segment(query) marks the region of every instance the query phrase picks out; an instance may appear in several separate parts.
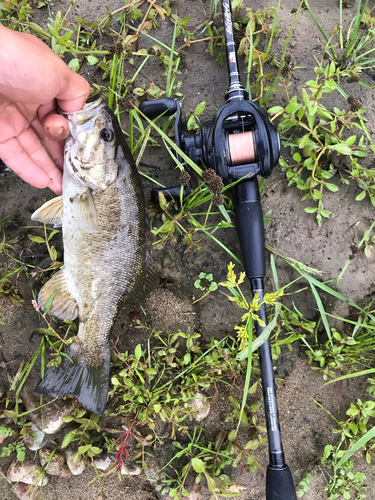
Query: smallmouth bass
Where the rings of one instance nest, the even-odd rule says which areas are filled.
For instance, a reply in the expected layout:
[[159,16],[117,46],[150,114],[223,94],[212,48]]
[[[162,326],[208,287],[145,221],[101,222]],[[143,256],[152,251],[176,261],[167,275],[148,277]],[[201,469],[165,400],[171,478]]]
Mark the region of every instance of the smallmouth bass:
[[59,367],[47,369],[44,378],[36,387],[36,392],[54,397],[72,394],[89,410],[102,415],[106,407],[109,384],[110,354],[108,339],[120,298],[137,300],[146,294],[158,281],[148,264],[145,236],[148,221],[144,195],[137,169],[114,113],[100,100],[85,105],[82,111],[63,114],[69,121],[71,134],[66,141],[63,180],[63,194],[46,203],[31,216],[33,220],[62,227],[64,250],[64,265],[42,288],[38,297],[38,304],[43,310],[50,297],[55,293],[49,313],[62,320],[73,320],[79,316],[79,328],[76,342],[70,345],[67,352],[72,361],[64,356]]

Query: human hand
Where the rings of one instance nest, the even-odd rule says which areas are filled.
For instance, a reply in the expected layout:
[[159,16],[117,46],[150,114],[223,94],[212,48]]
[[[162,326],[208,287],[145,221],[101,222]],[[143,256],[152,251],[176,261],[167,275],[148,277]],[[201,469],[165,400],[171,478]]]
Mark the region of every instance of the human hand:
[[57,113],[57,104],[63,111],[72,112],[81,109],[89,95],[90,89],[88,82],[82,77],[75,73],[45,44],[35,36],[22,33],[0,26],[0,158],[16,173],[24,180],[35,187],[42,188],[48,187],[58,194],[62,192],[63,151],[65,140],[69,133],[69,125],[67,120]]

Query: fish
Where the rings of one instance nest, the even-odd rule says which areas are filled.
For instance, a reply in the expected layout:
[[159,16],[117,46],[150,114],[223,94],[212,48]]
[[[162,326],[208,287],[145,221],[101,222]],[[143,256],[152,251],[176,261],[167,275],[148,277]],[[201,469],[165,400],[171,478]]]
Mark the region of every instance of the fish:
[[109,337],[120,299],[135,303],[141,301],[158,282],[158,278],[152,270],[146,244],[146,232],[148,228],[148,218],[145,197],[135,163],[116,117],[100,98],[93,102],[85,104],[82,110],[71,113],[63,113],[69,122],[70,134],[65,145],[62,195],[47,202],[30,216],[32,220],[63,228],[64,264],[41,289],[38,296],[38,305],[42,310],[53,301],[48,313],[59,319],[72,321],[79,317],[79,327],[76,339],[69,347],[59,366],[47,368],[44,379],[39,382],[34,391],[56,398],[71,394],[87,409],[102,416],[106,407],[109,387],[110,356]]

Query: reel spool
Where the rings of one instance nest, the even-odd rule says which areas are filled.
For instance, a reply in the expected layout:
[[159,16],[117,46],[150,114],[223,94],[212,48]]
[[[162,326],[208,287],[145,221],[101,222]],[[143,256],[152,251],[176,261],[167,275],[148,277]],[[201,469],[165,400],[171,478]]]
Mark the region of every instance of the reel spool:
[[247,132],[229,134],[227,137],[227,148],[230,161],[232,166],[236,166],[249,163],[253,163],[256,157],[254,140],[254,136],[252,131]]

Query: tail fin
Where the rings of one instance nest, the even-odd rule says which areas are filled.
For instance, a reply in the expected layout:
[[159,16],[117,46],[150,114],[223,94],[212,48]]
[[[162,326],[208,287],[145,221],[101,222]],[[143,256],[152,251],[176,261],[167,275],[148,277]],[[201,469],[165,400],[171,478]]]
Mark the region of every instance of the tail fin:
[[[53,397],[61,397],[68,394],[73,394],[84,407],[90,411],[102,415],[106,407],[109,387],[110,354],[109,348],[103,359],[103,363],[96,366],[89,366],[82,360],[78,360],[73,362],[64,356],[59,367],[55,368],[49,367],[46,371],[44,380],[41,380],[35,389],[35,392]],[[79,350],[78,344],[73,344],[67,349],[67,354],[71,356],[73,352]],[[77,359],[76,354],[73,358]]]

